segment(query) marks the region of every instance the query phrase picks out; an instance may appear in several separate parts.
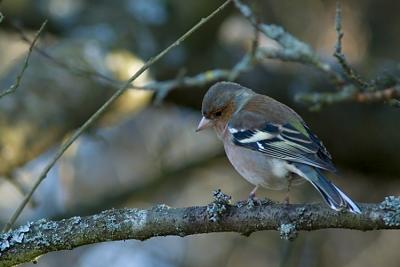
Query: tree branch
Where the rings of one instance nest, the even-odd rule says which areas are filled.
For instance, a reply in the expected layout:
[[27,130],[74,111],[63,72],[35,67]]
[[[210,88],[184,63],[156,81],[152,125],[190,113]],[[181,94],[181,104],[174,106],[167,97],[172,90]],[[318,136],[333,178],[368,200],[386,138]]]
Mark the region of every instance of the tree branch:
[[347,85],[343,86],[341,90],[337,92],[330,92],[322,93],[318,92],[312,93],[300,93],[296,94],[295,99],[308,105],[314,110],[318,110],[322,105],[333,104],[341,102],[349,102],[368,103],[387,102],[394,106],[400,106],[398,98],[400,98],[400,86],[395,86],[380,90],[366,91],[359,91],[352,83]]
[[112,103],[128,89],[133,81],[137,78],[146,70],[160,59],[172,49],[177,46],[218,13],[232,1],[228,0],[206,17],[201,19],[198,23],[191,28],[174,42],[154,57],[150,58],[139,70],[128,79],[124,85],[120,88],[80,127],[68,138],[64,144],[62,144],[54,156],[39,175],[30,191],[25,197],[3,229],[3,231],[8,231],[15,222],[29,201],[33,194],[40,184],[46,177],[50,170],[64,153],[86,129],[87,129],[103,114]]
[[233,0],[236,7],[241,13],[256,29],[267,37],[274,40],[280,44],[281,48],[258,48],[259,52],[266,58],[277,59],[284,61],[293,62],[309,65],[327,74],[334,82],[339,84],[343,82],[343,78],[339,74],[332,70],[331,66],[320,59],[315,51],[307,44],[303,42],[291,34],[282,27],[277,25],[260,23],[250,8],[239,0]]
[[[8,88],[7,89],[0,92],[0,98],[12,93],[20,86],[20,83],[25,72],[28,66],[29,60],[34,47],[40,35],[45,27],[47,23],[47,19],[46,21],[44,21],[39,29],[35,35],[34,39],[33,40],[30,44],[27,56],[26,57],[23,66],[21,70],[18,74],[16,78],[15,83],[13,84]],[[0,12],[0,22],[2,21],[3,17],[3,16]]]
[[203,86],[212,82],[223,80],[227,80],[232,81],[236,79],[241,73],[248,71],[252,67],[253,63],[253,49],[243,56],[241,60],[236,63],[231,69],[214,69],[205,71],[197,74],[193,76],[187,76],[175,79],[164,81],[160,81],[152,82],[141,87],[141,89],[154,91],[157,94],[155,102],[158,103],[165,98],[166,95],[172,90],[179,87],[184,87]]
[[338,61],[341,67],[349,80],[354,83],[357,87],[362,88],[366,88],[369,86],[368,82],[364,81],[348,63],[342,51],[342,39],[344,35],[341,24],[342,19],[341,12],[341,8],[340,1],[338,0],[336,4],[336,5],[335,28],[337,37],[337,41],[336,42],[334,55]]
[[363,80],[347,62],[342,51],[342,41],[343,35],[341,23],[342,20],[340,3],[338,1],[336,9],[335,26],[337,37],[334,55],[338,61],[344,73],[335,70],[326,62],[320,59],[316,52],[306,43],[303,42],[280,26],[269,24],[259,23],[251,8],[239,0],[233,0],[236,7],[247,20],[261,33],[277,42],[282,47],[278,48],[271,48],[259,47],[257,50],[258,60],[264,58],[277,59],[282,61],[295,62],[313,67],[323,72],[328,75],[338,90],[336,92],[322,93],[315,92],[307,93],[297,93],[295,99],[304,103],[310,105],[312,109],[317,110],[323,105],[347,101],[352,101],[361,103],[380,102],[385,102],[395,106],[400,106],[398,85],[397,80],[388,86],[383,87],[377,82],[379,77],[369,82]]
[[[44,58],[48,60],[56,66],[62,68],[75,75],[89,78],[96,79],[103,81],[112,86],[119,87],[123,85],[123,82],[117,80],[94,70],[84,68],[76,65],[72,65],[58,58],[54,57],[45,50],[39,47],[34,47],[35,51]],[[30,39],[25,33],[23,28],[17,22],[11,21],[10,26],[12,28],[16,31],[20,37],[22,41],[29,44],[33,42]],[[131,88],[137,88],[137,86],[131,85]]]
[[207,206],[180,208],[172,208],[162,204],[149,209],[115,209],[104,211],[99,214],[85,217],[74,217],[58,221],[49,221],[44,219],[24,225],[13,231],[3,234],[0,238],[0,266],[9,266],[34,260],[38,256],[53,251],[72,249],[83,245],[115,240],[123,240],[130,239],[145,240],[151,237],[173,235],[182,237],[195,234],[217,232],[236,232],[247,236],[254,232],[264,230],[277,230],[283,239],[294,239],[299,231],[308,231],[331,228],[341,228],[365,231],[383,229],[400,229],[400,197],[387,197],[381,204],[360,204],[363,212],[360,216],[346,212],[337,212],[322,204],[273,204],[265,201],[255,206],[246,201],[230,205],[228,196],[217,190],[214,194],[215,201]]

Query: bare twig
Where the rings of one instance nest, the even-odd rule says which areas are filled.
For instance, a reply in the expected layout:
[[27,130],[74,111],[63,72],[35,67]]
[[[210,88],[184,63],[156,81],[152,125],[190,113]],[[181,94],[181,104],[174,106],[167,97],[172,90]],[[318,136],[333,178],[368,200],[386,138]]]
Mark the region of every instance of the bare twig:
[[[119,81],[98,72],[76,66],[71,66],[71,65],[56,58],[51,55],[43,49],[39,47],[34,47],[34,49],[37,53],[45,58],[57,66],[62,68],[76,75],[81,76],[85,76],[93,78],[97,78],[110,84],[117,86],[121,86],[123,83]],[[12,21],[10,25],[19,35],[22,41],[29,43],[33,43],[25,33],[23,28],[17,23]]]
[[141,87],[140,89],[149,90],[155,91],[157,93],[156,102],[158,103],[172,90],[179,87],[185,87],[202,86],[216,81],[223,80],[227,80],[232,81],[236,79],[241,73],[248,71],[252,67],[253,63],[253,49],[249,53],[245,54],[242,59],[238,62],[230,69],[215,69],[206,71],[193,76],[177,78],[172,80],[152,82]]
[[317,92],[313,93],[306,93],[302,94],[300,93],[296,95],[296,100],[304,103],[311,106],[311,109],[316,110],[320,109],[323,105],[327,105],[342,102],[374,103],[379,102],[386,102],[395,106],[398,106],[397,98],[400,98],[400,87],[392,87],[381,90],[369,91],[361,91],[352,84],[347,85],[343,86],[341,90],[337,92],[333,92],[321,93]]
[[[234,80],[243,72],[249,69],[251,64],[247,54],[231,69],[219,69],[209,70],[191,77],[189,77],[179,74],[177,78],[165,81],[154,81],[142,86],[130,85],[130,88],[144,90],[151,90],[156,92],[156,96],[155,103],[160,103],[171,90],[180,87],[185,87],[202,86],[212,82],[224,79],[227,80]],[[105,75],[92,70],[85,69],[77,66],[73,66],[54,57],[39,47],[35,47],[34,50],[54,64],[76,75],[85,76],[92,78],[97,78],[114,86],[121,86],[122,82],[119,81]],[[20,36],[22,40],[28,43],[32,42],[17,23],[11,23],[11,25]],[[258,30],[255,29],[255,38],[253,42],[251,51],[252,61],[255,60],[255,56],[258,46]]]
[[400,88],[398,87],[391,87],[382,90],[370,91],[358,92],[355,96],[355,100],[358,102],[362,103],[381,102],[385,102],[393,99],[400,98]]
[[340,73],[331,68],[329,64],[322,61],[309,45],[301,41],[280,26],[259,23],[256,17],[250,8],[239,0],[233,0],[236,7],[247,20],[260,32],[280,44],[281,48],[272,48],[258,47],[256,53],[256,58],[259,62],[264,58],[276,59],[291,62],[296,62],[311,66],[326,73],[331,79],[339,90],[335,92],[325,93],[300,93],[296,95],[296,99],[310,105],[313,110],[319,109],[323,105],[346,101],[353,101],[361,103],[378,102],[385,102],[395,106],[400,106],[398,86],[392,84],[389,88],[382,89],[376,84],[364,81],[348,64],[342,51],[342,43],[343,33],[341,27],[341,9],[338,1],[336,11],[336,23],[337,41],[334,55],[338,60],[349,82],[344,79]]
[[0,235],[0,266],[9,266],[30,261],[41,255],[53,251],[72,249],[84,245],[113,240],[123,240],[130,239],[145,240],[152,237],[172,235],[179,236],[186,236],[196,234],[218,232],[236,232],[247,236],[254,232],[264,230],[278,230],[281,238],[294,239],[300,231],[311,231],[321,229],[334,228],[351,229],[365,231],[384,229],[400,229],[400,197],[387,197],[382,203],[374,204],[359,204],[364,213],[357,215],[346,212],[337,212],[322,204],[277,204],[265,203],[256,207],[249,206],[247,201],[239,202],[234,205],[228,203],[229,197],[219,191],[215,195],[215,201],[207,206],[180,208],[172,208],[162,204],[149,209],[129,209],[109,210],[87,217],[75,217],[58,221],[49,221],[44,219],[24,225],[13,231]]
[[[93,70],[91,70],[81,67],[69,64],[59,59],[54,57],[47,52],[43,49],[39,47],[32,48],[40,55],[55,65],[66,70],[75,75],[84,77],[88,77],[94,79],[98,79],[110,85],[118,87],[122,86],[124,83],[106,75]],[[14,22],[9,25],[20,35],[21,40],[25,42],[30,44],[32,42],[29,38],[25,33],[21,26]],[[129,88],[136,89],[146,89],[141,86],[131,84]]]
[[[250,54],[252,58],[252,61],[256,61],[256,57],[257,51],[259,47],[259,42],[260,36],[259,31],[256,26],[255,28],[254,26],[254,36],[251,45],[251,52]],[[257,26],[259,23],[257,20],[256,22]]]
[[180,37],[173,43],[154,57],[149,59],[131,78],[127,80],[125,84],[112,95],[91,117],[68,138],[64,144],[60,146],[60,147],[54,156],[41,172],[29,193],[25,197],[12,216],[2,231],[8,231],[16,221],[37,188],[46,177],[48,173],[57,161],[77,138],[97,120],[116,99],[128,89],[133,81],[152,65],[160,59],[173,48],[177,46],[198,29],[218,13],[231,2],[231,0],[227,0],[209,15],[207,17],[203,18],[195,25]]
[[[337,56],[347,78],[356,88],[351,88],[343,78],[340,73],[332,69],[329,64],[321,60],[308,44],[301,41],[281,27],[276,25],[269,25],[260,23],[250,8],[239,0],[233,0],[238,9],[252,24],[256,33],[260,32],[278,42],[282,48],[272,48],[258,47],[258,36],[253,40],[251,53],[247,55],[231,69],[216,69],[207,71],[191,77],[185,77],[181,75],[175,79],[164,81],[155,81],[143,86],[130,85],[130,88],[146,90],[152,90],[156,92],[156,103],[162,101],[169,92],[174,89],[180,87],[202,86],[208,83],[223,79],[230,80],[235,80],[240,73],[248,70],[255,64],[265,58],[276,59],[284,61],[293,62],[309,65],[327,74],[339,90],[331,93],[306,93],[296,96],[297,99],[312,105],[313,108],[328,104],[350,100],[362,103],[384,101],[395,106],[399,106],[397,90],[384,89],[386,93],[377,93],[380,89],[372,83],[365,82],[359,77],[346,61],[343,53],[341,43],[343,35],[341,27],[341,9],[339,3],[336,10],[336,30],[338,38],[335,48],[335,56]],[[73,66],[53,57],[41,48],[33,47],[37,52],[58,66],[63,68],[74,74],[82,76],[87,76],[91,78],[97,78],[114,86],[121,86],[122,82],[95,71]],[[18,32],[23,40],[29,43],[32,43],[21,28],[15,23],[11,23],[12,27]],[[388,91],[395,93],[388,94]],[[360,92],[356,92],[357,87]],[[387,98],[388,95],[392,98]]]
[[273,39],[281,45],[281,48],[259,48],[266,58],[277,59],[284,61],[296,62],[309,65],[325,73],[337,84],[341,84],[343,80],[341,76],[333,70],[329,64],[322,61],[309,45],[303,42],[288,32],[283,27],[276,25],[272,25],[260,23],[250,8],[239,0],[233,0],[236,7],[241,13],[256,29],[269,38]]
[[335,26],[337,37],[337,42],[336,42],[334,55],[337,59],[348,79],[361,89],[363,89],[368,88],[369,84],[368,82],[364,81],[348,63],[342,51],[342,39],[344,35],[341,24],[342,19],[341,12],[341,8],[340,1],[337,1],[336,6]]
[[328,92],[320,93],[322,92],[300,93],[296,94],[295,99],[296,101],[301,102],[309,106],[311,110],[317,111],[323,106],[342,102],[353,101],[355,100],[355,97],[358,91],[356,87],[351,84],[349,84],[342,87],[340,91],[334,92]]
[[[180,87],[185,87],[202,86],[208,83],[224,79],[227,80],[235,80],[240,73],[250,68],[247,55],[231,69],[219,69],[209,70],[191,77],[184,76],[181,72],[175,79],[164,81],[154,81],[142,86],[130,85],[130,88],[142,90],[151,90],[156,92],[156,96],[155,103],[160,103],[171,90]],[[34,50],[42,56],[57,66],[62,68],[76,75],[85,77],[96,78],[114,86],[121,86],[123,83],[105,75],[92,70],[85,69],[77,66],[73,66],[54,57],[39,47],[35,47]],[[28,43],[31,43],[31,41],[24,32],[24,30],[16,23],[11,23],[11,25],[20,36],[22,40]],[[258,41],[253,43],[251,52],[253,59],[257,50]],[[256,29],[257,34],[258,36],[258,31]]]
[[[21,70],[17,75],[15,83],[11,85],[8,89],[4,90],[0,93],[0,98],[12,93],[19,87],[21,81],[26,69],[27,69],[30,57],[34,47],[40,35],[45,27],[47,23],[47,20],[42,23],[42,24],[40,28],[35,35],[35,36],[33,40],[30,44],[28,53],[25,59],[23,66]],[[3,17],[0,17],[1,21]]]
[[399,85],[395,84],[383,89],[374,82],[368,82],[362,79],[350,65],[348,64],[342,51],[342,41],[343,35],[341,23],[342,19],[341,12],[341,6],[339,1],[337,0],[335,22],[335,27],[337,35],[337,42],[336,42],[334,55],[337,59],[344,73],[349,81],[349,83],[342,84],[337,92],[320,93],[316,92],[308,93],[301,93],[296,95],[296,99],[311,106],[311,109],[316,110],[320,109],[323,105],[341,102],[350,101],[361,103],[381,102],[390,104],[390,105],[398,107],[400,106],[400,101],[397,99],[400,98],[400,92]]

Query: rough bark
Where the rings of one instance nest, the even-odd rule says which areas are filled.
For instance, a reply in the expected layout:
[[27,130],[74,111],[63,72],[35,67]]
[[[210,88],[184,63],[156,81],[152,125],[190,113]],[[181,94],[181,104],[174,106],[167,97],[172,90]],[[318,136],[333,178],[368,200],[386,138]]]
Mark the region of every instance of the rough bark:
[[115,209],[104,211],[99,214],[85,217],[74,217],[58,221],[49,221],[44,219],[22,226],[15,230],[2,235],[0,239],[0,266],[9,266],[34,260],[38,256],[53,251],[72,249],[84,245],[107,241],[132,239],[143,240],[158,236],[176,235],[182,237],[195,234],[217,232],[236,232],[246,235],[256,231],[267,230],[278,230],[282,238],[291,240],[297,236],[298,231],[309,231],[330,228],[344,228],[365,231],[383,229],[400,229],[400,197],[387,197],[382,203],[374,204],[360,204],[363,212],[360,216],[346,212],[336,212],[321,204],[292,205],[276,204],[265,201],[255,203],[251,202],[239,202],[234,205],[229,205],[229,197],[218,191],[214,195],[216,200],[207,206],[180,208],[172,208],[162,204],[149,209]]

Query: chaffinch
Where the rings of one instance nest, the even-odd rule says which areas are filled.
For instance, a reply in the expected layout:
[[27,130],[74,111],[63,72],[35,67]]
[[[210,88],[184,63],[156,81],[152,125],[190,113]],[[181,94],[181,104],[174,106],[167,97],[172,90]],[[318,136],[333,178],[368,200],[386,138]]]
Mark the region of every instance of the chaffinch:
[[348,197],[336,186],[323,176],[323,171],[336,172],[331,156],[317,136],[311,132],[301,117],[289,107],[267,96],[258,94],[238,84],[230,82],[219,82],[212,86],[204,96],[202,104],[202,111],[203,117],[198,126],[197,131],[210,127],[214,128],[218,136],[222,140],[227,157],[236,170],[249,182],[255,186],[248,197],[254,198],[258,186],[276,190],[290,189],[291,184],[299,184],[305,179],[315,187],[330,207],[335,210],[347,210],[353,213],[361,213],[359,206]]

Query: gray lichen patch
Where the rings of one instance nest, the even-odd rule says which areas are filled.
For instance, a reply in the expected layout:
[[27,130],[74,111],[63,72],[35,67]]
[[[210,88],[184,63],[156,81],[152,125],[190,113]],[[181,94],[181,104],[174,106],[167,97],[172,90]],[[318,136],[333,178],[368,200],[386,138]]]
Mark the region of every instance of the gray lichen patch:
[[292,35],[287,32],[281,26],[270,24],[272,25],[261,24],[261,28],[265,34],[266,34],[271,38],[275,40],[282,45],[285,49],[281,51],[281,55],[289,59],[299,59],[304,58],[304,61],[308,61],[314,56],[312,50],[309,45],[299,40]]
[[0,236],[0,255],[1,257],[1,252],[3,252],[9,249],[14,245],[18,243],[22,243],[24,239],[25,233],[26,233],[30,231],[31,223],[29,222],[25,225],[23,225],[16,229],[17,230],[7,232]]
[[231,201],[231,196],[227,195],[220,190],[222,189],[218,189],[214,191],[213,192],[213,196],[214,202],[218,202],[219,203],[229,205]]
[[44,219],[43,219],[39,221],[40,223],[38,224],[42,230],[52,230],[57,228],[58,226],[58,224],[56,222],[52,221],[48,221]]
[[239,208],[245,207],[249,210],[253,209],[255,207],[259,206],[276,204],[278,203],[273,201],[273,200],[266,198],[261,199],[255,198],[250,198],[245,201],[239,201],[234,205]]
[[[147,222],[148,212],[147,210],[135,209],[129,209],[129,210],[128,214],[127,212],[125,218],[124,223],[129,223],[133,231],[139,231],[145,227]],[[115,219],[113,220],[109,220],[110,225],[108,226],[111,227],[118,227],[119,223],[121,223],[117,220]]]
[[249,198],[247,201],[246,207],[249,211],[250,210],[258,206],[269,205],[274,204],[275,202],[271,200],[266,198],[262,199],[254,198]]
[[[7,239],[4,239],[0,240],[0,252],[4,252],[3,251],[7,250],[10,246],[10,244],[8,240]],[[1,253],[0,254],[1,256]]]
[[278,230],[279,230],[280,234],[280,237],[283,239],[291,241],[295,239],[297,237],[298,233],[295,225],[291,223],[284,223],[286,224],[281,224]]
[[171,209],[171,207],[165,204],[159,204],[155,206],[151,209],[157,212],[166,212]]
[[383,219],[386,225],[391,226],[400,226],[400,197],[390,196],[386,197],[385,196],[384,202],[383,200],[379,206],[381,210],[385,211],[385,216],[384,214]]
[[72,223],[72,224],[76,225],[80,223],[81,221],[81,217],[77,216],[73,216],[75,217],[70,218],[70,220]]
[[214,191],[213,190],[213,195],[214,201],[207,206],[207,214],[210,222],[217,222],[221,217],[227,210],[231,202],[231,196],[225,194],[219,189]]

